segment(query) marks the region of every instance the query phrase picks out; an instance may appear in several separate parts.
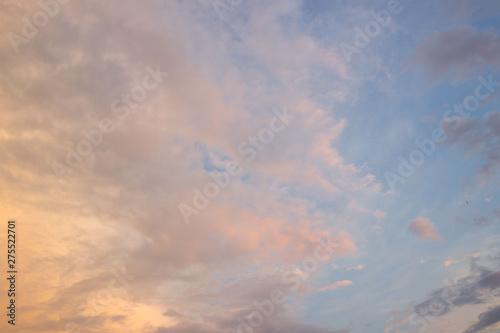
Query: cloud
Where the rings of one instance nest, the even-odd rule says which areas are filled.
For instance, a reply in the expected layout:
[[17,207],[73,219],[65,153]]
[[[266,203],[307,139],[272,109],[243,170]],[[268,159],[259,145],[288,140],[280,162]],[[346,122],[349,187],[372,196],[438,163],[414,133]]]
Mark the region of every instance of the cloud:
[[500,64],[500,60],[498,56],[500,52],[500,36],[495,32],[482,32],[470,27],[459,27],[452,30],[440,32],[430,36],[420,45],[417,48],[414,55],[410,61],[412,64],[425,66],[435,77],[439,77],[451,72],[455,72],[458,74],[468,74],[473,71],[479,66],[491,66],[498,67]]
[[450,4],[449,11],[456,17],[469,19],[470,21],[474,21],[483,19],[491,17],[500,14],[500,5],[497,1],[483,0],[458,0]]
[[445,260],[444,260],[443,264],[446,268],[447,267],[453,264],[458,263],[460,262],[458,260],[454,260],[454,259],[450,257]]
[[412,220],[408,228],[409,232],[417,236],[419,239],[431,241],[442,241],[443,239],[437,232],[435,227],[432,222],[425,218],[417,218]]
[[[369,117],[350,111],[362,93],[356,83],[378,87],[369,76],[353,78],[334,44],[323,38],[336,33],[318,34],[329,20],[311,20],[303,15],[304,4],[300,1],[245,1],[232,12],[241,18],[239,31],[218,19],[211,1],[156,1],[141,3],[129,0],[106,1],[69,1],[28,44],[21,45],[19,54],[14,54],[6,37],[0,40],[2,58],[1,75],[0,186],[4,212],[23,221],[24,252],[34,254],[24,257],[23,292],[30,295],[30,307],[22,307],[24,332],[42,331],[59,332],[72,321],[88,332],[234,332],[238,317],[247,315],[256,300],[266,299],[274,288],[282,287],[281,273],[314,254],[319,239],[329,236],[337,246],[318,274],[328,274],[338,259],[355,255],[359,244],[373,244],[364,222],[382,221],[386,215],[381,197],[378,168],[366,162],[366,156],[344,145],[364,147],[365,135],[356,136],[356,123],[371,123],[380,113],[368,111]],[[293,299],[310,295],[316,285],[315,274],[297,292],[285,295],[291,300],[254,332],[347,333],[348,329],[334,329],[301,323],[302,309],[292,307]],[[213,180],[207,171],[219,171],[229,159],[238,162],[244,170],[186,226],[177,208],[180,202],[192,205],[195,193]],[[270,124],[274,107],[282,111],[284,104],[295,117],[250,163],[238,151],[238,144]],[[53,160],[64,164],[68,155],[107,117],[116,125],[81,163],[58,179],[51,168]],[[149,68],[157,66],[170,74],[136,108],[119,103],[127,118],[113,107],[115,99],[133,93]],[[24,17],[31,18],[40,8],[38,3],[3,0],[0,24],[2,31],[20,32]],[[362,11],[370,21],[371,2],[353,9],[348,29],[351,33]],[[321,288],[324,292],[353,284],[346,279]],[[359,214],[352,218],[342,211],[351,201]],[[392,39],[400,29],[395,23],[384,39]],[[496,286],[495,277],[484,281],[484,288]],[[297,279],[305,278],[308,272],[296,269]],[[130,278],[123,282],[116,277],[117,271]],[[355,265],[347,270],[363,270],[364,265]],[[381,61],[372,68],[383,69],[385,61]],[[499,132],[492,121],[491,133]],[[395,53],[390,63],[398,63]]]
[[[267,319],[269,323],[265,322],[262,326],[253,328],[249,326],[252,331],[250,332],[261,333],[278,333],[282,332],[299,333],[350,333],[348,329],[335,330],[324,328],[311,324],[305,324],[295,321],[279,317],[277,320]],[[217,333],[222,331],[219,330],[207,328],[201,325],[196,325],[185,323],[174,328],[164,327],[159,327],[147,332],[154,333],[190,333],[194,332],[199,333]],[[222,323],[218,323],[218,326],[228,328]],[[251,331],[248,329],[244,329],[241,332]]]
[[[500,271],[491,271],[490,269],[478,265],[479,258],[472,258],[469,274],[453,281],[445,280],[445,284],[441,287],[433,290],[421,301],[412,304],[408,311],[396,312],[394,316],[389,320],[386,326],[386,332],[389,332],[393,327],[410,324],[415,330],[415,324],[421,323],[427,321],[431,322],[440,317],[453,313],[455,307],[469,306],[474,305],[482,305],[490,303],[495,303],[496,299],[499,295],[497,291],[500,287]],[[494,260],[496,258],[489,258]]]
[[497,172],[500,166],[500,112],[488,112],[483,119],[471,118],[460,118],[456,117],[451,120],[442,120],[440,126],[445,134],[447,135],[447,139],[444,143],[445,145],[454,146],[463,150],[470,155],[482,157],[483,161],[481,166],[476,175],[476,181],[480,184],[486,184]]
[[430,316],[435,317],[439,317],[444,315],[451,311],[454,306],[460,306],[478,304],[483,304],[489,302],[494,296],[493,292],[500,287],[500,271],[493,272],[483,267],[479,267],[475,264],[475,260],[471,260],[471,272],[469,275],[454,281],[448,281],[444,287],[433,290],[427,297],[425,301],[416,304],[414,307],[415,312],[421,317]]
[[479,286],[483,288],[488,288],[492,290],[494,290],[500,287],[500,271],[499,271],[488,274],[484,277],[478,282]]
[[362,270],[364,269],[364,265],[360,264],[358,264],[358,265],[350,267],[349,266],[346,270],[348,271],[353,270]]
[[462,333],[477,333],[483,331],[483,330],[492,326],[499,322],[500,322],[500,305],[495,307],[491,307],[487,312],[481,313],[478,317],[478,321]]
[[500,209],[496,208],[489,214],[491,215],[481,216],[478,218],[474,218],[474,224],[478,226],[487,227],[485,226],[490,226],[500,221]]
[[318,290],[321,291],[325,291],[329,290],[332,291],[340,287],[343,287],[348,286],[353,284],[353,282],[349,280],[344,280],[342,281],[338,281],[329,285],[323,287]]
[[460,307],[468,305],[473,305],[486,304],[494,301],[497,294],[495,292],[500,286],[500,272],[495,272],[483,267],[477,265],[477,258],[471,259],[471,269],[469,275],[453,281],[446,280],[444,286],[433,290],[426,296],[424,300],[412,304],[409,310],[398,312],[389,320],[386,326],[386,332],[397,326],[410,324],[415,330],[415,323],[422,323],[428,321],[433,321],[438,318],[447,315],[453,311],[455,307]]
[[[335,48],[324,45],[295,27],[283,26],[282,16],[295,21],[300,13],[299,1],[242,6],[248,26],[237,38],[220,21],[209,2],[153,2],[139,6],[133,0],[110,3],[95,1],[66,3],[37,36],[14,54],[6,37],[0,41],[3,56],[0,79],[2,113],[0,185],[13,190],[0,194],[2,201],[11,203],[10,214],[25,218],[32,237],[43,233],[51,242],[27,238],[26,250],[39,255],[26,259],[25,281],[32,307],[23,310],[28,332],[42,329],[53,332],[74,321],[82,330],[106,332],[110,326],[140,332],[146,323],[173,331],[221,332],[236,325],[237,309],[250,309],[255,299],[269,297],[270,287],[280,284],[262,281],[313,254],[319,238],[331,236],[337,246],[325,268],[338,258],[352,255],[357,249],[353,235],[342,230],[342,225],[317,208],[317,195],[328,201],[353,193],[377,191],[377,182],[373,175],[345,161],[335,146],[348,123],[314,100],[309,82],[314,71],[327,68],[335,83],[325,94],[339,101],[351,93],[345,64]],[[186,226],[177,208],[180,201],[192,204],[193,191],[212,181],[207,171],[218,170],[228,159],[242,164],[245,174],[231,179],[230,185]],[[239,143],[269,124],[274,107],[281,110],[285,104],[296,117],[251,164],[236,151]],[[75,149],[86,137],[82,131],[94,130],[105,117],[114,120],[117,129],[106,135],[81,164],[58,179],[50,166],[53,161],[65,163],[68,149]],[[112,108],[113,100],[129,93],[142,82],[148,66],[157,67],[170,75],[135,108],[118,105],[129,112],[126,117]],[[31,17],[41,8],[36,4],[2,1],[1,31],[21,31],[21,16]],[[279,317],[288,332],[300,327],[306,332],[331,332],[313,325],[299,325],[292,310]],[[134,277],[126,286],[116,282],[115,271]],[[280,322],[269,323],[268,332],[280,331]],[[40,220],[54,222],[58,227],[48,229]],[[65,278],[56,280],[49,278],[55,274]],[[121,290],[110,296],[111,287]],[[40,313],[50,308],[50,316]]]

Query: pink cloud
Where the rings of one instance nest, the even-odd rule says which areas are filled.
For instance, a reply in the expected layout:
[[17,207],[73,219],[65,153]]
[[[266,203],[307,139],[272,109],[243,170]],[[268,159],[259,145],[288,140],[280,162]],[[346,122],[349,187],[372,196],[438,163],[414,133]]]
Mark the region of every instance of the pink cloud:
[[451,258],[447,258],[443,263],[444,266],[447,267],[453,264],[458,263],[460,262],[458,260],[454,260],[454,258],[450,257]]
[[416,218],[409,224],[408,231],[417,236],[419,239],[433,241],[442,241],[443,239],[437,232],[436,228],[432,222],[425,218]]

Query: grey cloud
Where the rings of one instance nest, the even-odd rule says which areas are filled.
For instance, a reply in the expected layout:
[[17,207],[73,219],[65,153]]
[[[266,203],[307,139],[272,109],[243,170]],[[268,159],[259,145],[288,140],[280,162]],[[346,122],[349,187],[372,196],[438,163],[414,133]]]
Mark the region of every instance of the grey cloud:
[[479,286],[482,287],[488,288],[493,290],[499,288],[500,286],[500,271],[497,271],[486,276],[478,282]]
[[491,213],[491,214],[486,216],[482,216],[476,219],[475,218],[474,224],[478,225],[479,226],[489,226],[500,221],[500,209],[494,209]]
[[490,132],[494,135],[498,137],[500,137],[500,112],[491,112],[486,115]]
[[[284,332],[291,333],[348,333],[351,331],[346,329],[336,330],[325,328],[310,324],[305,324],[292,320],[288,320],[281,318],[276,319],[270,318],[260,327],[251,328],[253,333],[280,333]],[[221,326],[217,326],[212,329],[208,329],[199,325],[187,324],[181,324],[174,327],[159,327],[153,330],[151,333],[217,333],[221,332],[228,333],[236,332],[237,323],[233,324],[235,325],[222,328]],[[244,329],[240,332],[245,333],[250,331]]]
[[490,112],[486,114],[484,119],[470,118],[460,118],[456,117],[451,120],[442,120],[440,126],[447,137],[445,145],[461,147],[468,155],[477,155],[483,157],[483,164],[477,173],[477,180],[481,183],[487,182],[491,176],[495,174],[500,166],[500,140],[497,139],[500,137],[500,112]]
[[414,306],[415,311],[418,315],[423,317],[428,316],[432,316],[437,317],[442,316],[451,311],[453,307],[471,304],[481,304],[489,302],[494,295],[493,291],[500,287],[500,271],[493,272],[483,267],[479,266],[475,260],[471,261],[471,274],[448,285],[433,291],[427,296],[426,300]]
[[500,14],[500,2],[493,0],[458,0],[456,1],[452,1],[450,5],[450,11],[455,17],[468,19],[470,21],[474,21],[488,18]]
[[481,144],[485,139],[484,135],[480,132],[480,121],[476,118],[459,118],[461,119],[454,118],[457,119],[453,121],[443,120],[441,121],[440,126],[443,130],[443,131],[447,136],[445,143],[449,145],[458,144],[463,144],[467,150],[471,150],[475,149],[478,150],[481,148]]
[[422,65],[428,68],[429,72],[438,77],[451,72],[455,72],[461,74],[472,72],[478,67],[485,66],[491,66],[498,67],[500,64],[500,59],[497,54],[500,54],[500,36],[493,32],[481,32],[469,27],[461,27],[451,30],[437,33],[428,37],[422,44],[418,46],[415,53],[410,62],[416,65]]
[[478,317],[478,321],[462,333],[475,333],[483,331],[486,328],[488,328],[499,322],[500,322],[500,306],[490,308],[487,312],[481,313]]
[[120,322],[126,319],[126,316],[122,315],[116,315],[118,316],[113,316],[109,319],[113,322]]

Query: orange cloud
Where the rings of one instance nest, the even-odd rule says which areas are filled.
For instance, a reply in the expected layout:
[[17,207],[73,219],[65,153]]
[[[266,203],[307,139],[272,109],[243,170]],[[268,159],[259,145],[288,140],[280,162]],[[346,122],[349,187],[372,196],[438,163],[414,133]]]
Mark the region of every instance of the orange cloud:
[[344,280],[342,281],[338,281],[329,285],[323,287],[318,290],[321,291],[325,291],[329,290],[332,291],[340,287],[343,287],[348,286],[353,284],[353,282],[349,280]]

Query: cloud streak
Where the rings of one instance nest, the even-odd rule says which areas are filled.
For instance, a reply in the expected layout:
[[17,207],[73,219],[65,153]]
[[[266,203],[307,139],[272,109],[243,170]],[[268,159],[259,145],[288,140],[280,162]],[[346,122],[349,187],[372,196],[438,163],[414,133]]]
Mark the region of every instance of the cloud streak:
[[337,288],[349,286],[353,284],[353,282],[349,280],[344,280],[342,281],[338,281],[326,286],[320,288],[319,291],[332,291],[337,289]]

